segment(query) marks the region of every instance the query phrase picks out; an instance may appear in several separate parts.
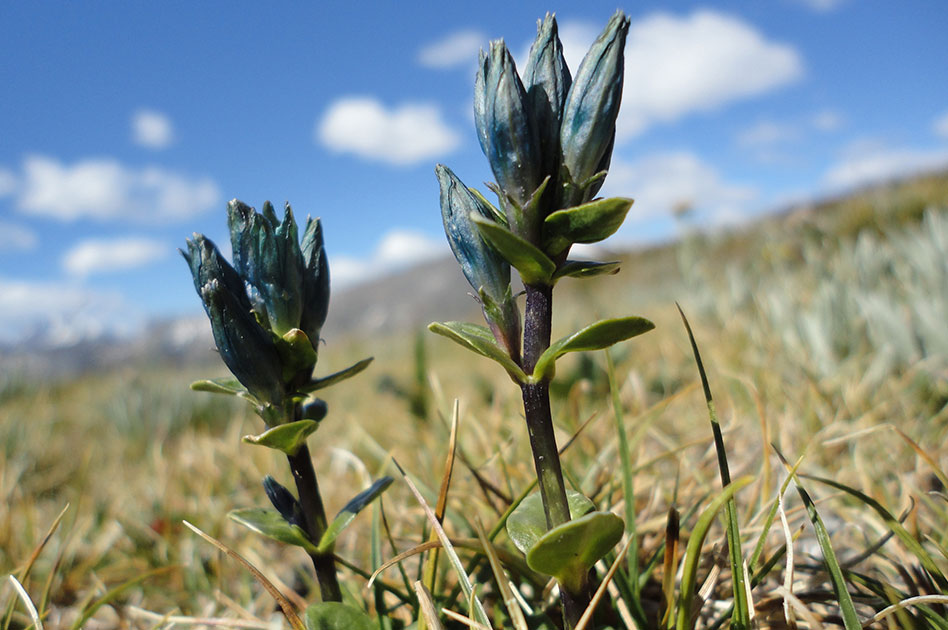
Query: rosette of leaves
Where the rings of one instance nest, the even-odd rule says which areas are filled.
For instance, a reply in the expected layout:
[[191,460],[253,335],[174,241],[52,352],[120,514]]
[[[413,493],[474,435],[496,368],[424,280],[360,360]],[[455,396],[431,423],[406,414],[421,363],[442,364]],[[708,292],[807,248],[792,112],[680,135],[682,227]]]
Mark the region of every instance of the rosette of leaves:
[[324,600],[338,600],[342,597],[336,579],[332,551],[335,538],[364,506],[388,486],[392,478],[383,478],[351,500],[330,524],[326,517],[306,441],[317,429],[329,410],[324,400],[314,397],[316,391],[360,373],[372,360],[367,358],[341,371],[319,378],[314,377],[321,329],[328,314],[330,291],[329,269],[320,221],[309,218],[301,238],[289,203],[281,220],[267,201],[261,213],[235,199],[228,204],[228,220],[233,256],[233,266],[223,257],[213,241],[196,233],[182,253],[191,270],[195,288],[209,318],[217,350],[234,378],[204,380],[191,384],[194,390],[239,396],[249,402],[265,424],[263,432],[243,437],[245,442],[281,451],[288,457],[300,498],[268,476],[263,483],[275,510],[252,508],[231,512],[231,518],[270,538],[305,549],[313,559]]

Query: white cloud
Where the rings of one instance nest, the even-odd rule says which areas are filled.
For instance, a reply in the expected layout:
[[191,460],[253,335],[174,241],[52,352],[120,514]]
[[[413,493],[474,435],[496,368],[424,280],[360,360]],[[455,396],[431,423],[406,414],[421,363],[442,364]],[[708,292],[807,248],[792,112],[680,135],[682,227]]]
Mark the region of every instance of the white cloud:
[[113,159],[87,159],[69,166],[46,156],[32,156],[25,159],[17,204],[20,211],[29,215],[45,216],[67,221],[85,218],[156,224],[190,218],[218,204],[221,195],[217,184],[207,177],[194,179],[156,167],[130,168]]
[[0,341],[8,343],[19,341],[34,334],[46,346],[60,346],[73,344],[84,339],[99,337],[105,334],[128,336],[140,330],[144,322],[144,316],[139,310],[125,302],[118,294],[101,292],[65,283],[29,282],[0,278]]
[[418,61],[421,65],[432,68],[441,69],[463,66],[474,66],[480,49],[486,48],[487,38],[483,33],[475,30],[468,29],[455,32],[437,41],[427,45],[420,50],[418,56]]
[[0,221],[0,251],[19,251],[32,249],[38,244],[38,238],[33,231],[23,226],[4,221]]
[[347,97],[334,102],[316,126],[316,140],[334,151],[354,154],[365,159],[382,161],[397,166],[405,166],[439,157],[455,149],[460,144],[460,135],[446,124],[438,107],[434,105],[411,103],[388,109],[376,99],[368,97]]
[[385,234],[369,258],[361,259],[349,256],[332,256],[330,260],[331,275],[333,286],[338,287],[351,286],[433,258],[445,255],[450,252],[444,239],[434,239],[422,234],[405,230],[396,229]]
[[716,169],[691,152],[679,151],[648,155],[630,162],[614,159],[602,192],[602,196],[625,196],[634,198],[635,202],[630,212],[628,224],[667,217],[680,207],[692,207],[703,221],[713,224],[732,221],[746,215],[748,204],[757,198],[757,191],[751,187],[725,181]]
[[815,133],[826,134],[836,131],[842,124],[842,117],[834,111],[823,110],[811,115],[790,120],[777,121],[764,119],[750,125],[738,133],[736,139],[738,146],[751,152],[758,161],[766,163],[793,162],[800,159],[786,152],[790,145],[798,145],[810,139]]
[[657,12],[631,24],[626,49],[626,67],[623,103],[618,122],[619,139],[630,139],[656,123],[673,121],[693,112],[713,110],[733,102],[759,95],[789,84],[801,78],[804,72],[801,56],[792,46],[768,40],[751,25],[735,17],[709,10],[699,10],[684,18]]
[[127,237],[115,239],[91,239],[83,241],[68,251],[63,257],[63,267],[68,273],[79,276],[85,276],[96,273],[122,271],[143,266],[165,257],[172,250],[163,241],[141,237]]
[[794,0],[797,4],[801,4],[812,10],[822,13],[830,12],[839,8],[849,0]]
[[170,118],[165,114],[152,110],[142,109],[134,113],[132,119],[132,139],[137,144],[152,149],[164,149],[174,141],[174,132]]
[[925,150],[909,148],[895,148],[871,142],[858,142],[845,149],[842,159],[828,169],[824,176],[824,185],[833,190],[841,190],[932,170],[948,167],[948,149]]
[[945,112],[933,121],[933,130],[937,136],[944,139],[948,139],[948,112]]

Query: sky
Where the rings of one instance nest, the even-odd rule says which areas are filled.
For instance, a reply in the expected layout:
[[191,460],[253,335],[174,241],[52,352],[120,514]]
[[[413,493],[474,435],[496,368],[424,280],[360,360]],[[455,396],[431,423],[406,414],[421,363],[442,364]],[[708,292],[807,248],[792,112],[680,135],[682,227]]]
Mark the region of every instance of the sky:
[[[0,344],[38,335],[63,343],[96,334],[134,335],[148,321],[200,313],[187,267],[176,251],[193,232],[204,233],[228,253],[225,204],[234,197],[256,207],[290,201],[298,220],[321,216],[335,287],[343,287],[446,254],[433,166],[445,162],[470,186],[493,179],[474,134],[472,100],[477,53],[502,37],[521,66],[542,15],[555,11],[569,66],[575,71],[587,48],[616,9],[615,1],[537,1],[304,3],[56,1],[0,2]],[[739,224],[791,204],[837,194],[871,182],[948,165],[948,5],[941,0],[717,0],[705,2],[640,1],[620,7],[632,18],[626,49],[625,87],[612,166],[601,195],[635,198],[628,220],[609,242],[615,248],[671,239],[678,229],[672,210],[685,204],[693,209],[693,221],[708,228]]]

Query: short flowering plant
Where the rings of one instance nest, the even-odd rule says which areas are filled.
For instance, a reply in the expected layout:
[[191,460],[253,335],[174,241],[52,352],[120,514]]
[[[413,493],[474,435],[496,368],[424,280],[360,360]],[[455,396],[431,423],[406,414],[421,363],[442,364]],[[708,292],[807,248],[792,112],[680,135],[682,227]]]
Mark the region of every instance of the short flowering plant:
[[363,360],[346,369],[322,378],[314,378],[320,334],[328,312],[330,289],[329,269],[319,220],[308,219],[301,240],[289,203],[281,220],[269,202],[264,203],[262,214],[236,199],[228,204],[228,219],[234,263],[230,265],[210,239],[196,233],[182,253],[191,270],[194,285],[208,315],[217,349],[234,378],[206,380],[191,384],[195,390],[234,395],[246,399],[265,423],[265,431],[244,437],[245,442],[278,450],[286,454],[296,485],[298,497],[267,474],[263,486],[275,510],[256,508],[233,510],[230,518],[272,539],[303,548],[313,561],[322,601],[308,608],[303,618],[311,628],[321,628],[325,619],[349,619],[356,629],[368,622],[363,612],[343,604],[333,553],[334,541],[354,516],[390,485],[392,479],[384,476],[350,501],[331,523],[327,518],[306,441],[328,413],[326,402],[313,396],[316,391],[362,372],[372,360]]

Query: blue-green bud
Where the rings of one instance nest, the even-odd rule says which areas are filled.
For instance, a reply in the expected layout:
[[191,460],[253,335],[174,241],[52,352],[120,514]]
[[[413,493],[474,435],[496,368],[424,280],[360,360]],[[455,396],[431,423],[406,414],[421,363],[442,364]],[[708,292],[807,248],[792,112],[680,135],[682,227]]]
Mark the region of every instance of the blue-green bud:
[[257,215],[243,204],[231,202],[229,217],[231,225],[232,246],[235,252],[235,262],[239,262],[238,270],[251,286],[255,305],[262,305],[266,313],[266,320],[271,330],[280,336],[299,326],[303,308],[302,293],[303,262],[298,240],[297,227],[288,203],[282,222],[278,220],[270,202],[265,202],[262,215]]
[[280,355],[270,332],[262,328],[252,311],[242,280],[234,269],[223,259],[213,242],[197,233],[188,243],[188,253],[182,252],[191,269],[196,288],[210,321],[213,335],[220,355],[230,371],[247,390],[261,402],[278,404],[283,400],[284,388]]
[[519,360],[520,319],[519,310],[511,295],[510,280],[510,265],[482,238],[478,229],[471,219],[472,215],[483,217],[492,221],[496,220],[495,214],[480,197],[471,192],[451,170],[443,165],[437,165],[436,172],[440,186],[440,199],[444,228],[450,246],[466,278],[477,293],[486,317],[496,339],[503,345],[514,360]]
[[535,122],[543,161],[543,174],[556,178],[559,172],[560,156],[560,122],[566,100],[572,81],[570,73],[564,57],[562,45],[558,37],[557,23],[554,16],[547,14],[543,20],[538,22],[538,34],[531,47],[527,63],[523,74],[523,81],[527,96],[527,100]]
[[301,506],[299,502],[296,498],[288,489],[278,482],[271,475],[265,475],[263,483],[265,491],[271,503],[287,522],[291,524],[296,525],[305,530],[305,523]]
[[[516,69],[514,61],[503,41],[491,42],[489,54],[482,53],[475,83],[474,109],[476,126],[481,146],[488,159],[497,182],[506,197],[520,208],[526,205],[545,177],[537,132],[528,104],[525,90]],[[526,216],[509,207],[508,200],[502,197],[501,202],[506,208],[511,230],[532,242],[538,238],[539,223],[536,217]]]
[[478,197],[474,195],[448,167],[439,164],[435,167],[440,187],[440,200],[444,229],[450,246],[467,280],[476,291],[482,289],[495,298],[501,296],[510,284],[510,265],[484,240],[471,220],[471,215],[475,214],[491,220],[495,220],[493,214]]
[[319,422],[325,418],[328,413],[328,406],[325,400],[318,398],[314,398],[302,406],[302,418]]
[[630,21],[621,11],[617,11],[585,56],[577,72],[567,98],[562,120],[560,140],[565,171],[574,192],[565,201],[564,207],[591,200],[602,185],[602,177],[590,183],[592,177],[608,168],[615,138],[616,122],[623,88],[624,48]]
[[325,251],[322,230],[319,219],[308,218],[301,245],[303,264],[303,308],[299,326],[307,335],[315,348],[318,348],[319,335],[328,313],[330,294],[330,276],[327,256]]

